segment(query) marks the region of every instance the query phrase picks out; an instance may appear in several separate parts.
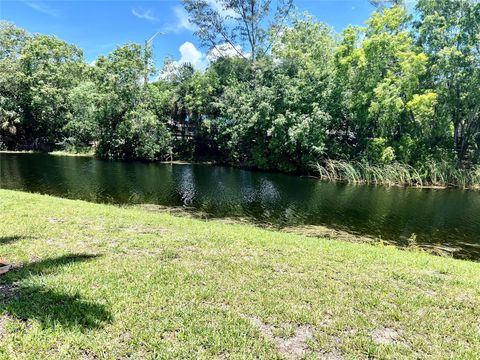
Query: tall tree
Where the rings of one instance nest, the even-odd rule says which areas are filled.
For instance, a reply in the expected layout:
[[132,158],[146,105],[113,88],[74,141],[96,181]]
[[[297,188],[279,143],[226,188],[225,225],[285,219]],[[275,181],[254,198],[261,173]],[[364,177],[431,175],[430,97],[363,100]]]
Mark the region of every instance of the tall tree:
[[370,3],[377,8],[381,10],[388,6],[405,5],[406,1],[407,0],[369,0]]
[[[376,149],[378,144],[383,144],[388,157],[381,157],[392,160],[395,158],[391,147],[395,147],[399,160],[410,161],[410,154],[421,142],[410,142],[411,133],[419,124],[409,110],[409,104],[414,98],[425,106],[433,104],[429,96],[418,97],[424,94],[420,85],[422,77],[426,72],[427,56],[415,47],[413,38],[408,29],[408,16],[402,7],[397,6],[380,13],[376,12],[368,22],[368,27],[363,29],[348,28],[344,33],[343,41],[337,50],[336,57],[337,79],[336,84],[341,94],[340,116],[344,118],[345,131],[355,134],[358,155],[363,156],[372,146]],[[419,104],[415,102],[415,109],[420,108]],[[377,154],[383,153],[375,150]],[[374,157],[374,161],[380,160]]]
[[15,148],[15,144],[18,142],[17,131],[20,125],[22,109],[21,110],[20,102],[22,95],[22,74],[19,60],[21,51],[27,41],[28,35],[23,29],[18,28],[13,24],[2,21],[0,23],[0,147],[4,147]]
[[[293,5],[293,0],[183,0],[184,5],[190,16],[190,20],[197,28],[196,32],[203,44],[221,53],[226,49],[236,52],[240,57],[249,58],[255,63],[259,56],[263,55],[270,49],[269,36],[269,32],[279,35],[282,25],[286,20],[289,12]],[[227,47],[221,46],[228,43]]]
[[164,122],[156,116],[156,109],[150,102],[158,97],[150,96],[152,84],[143,85],[144,72],[144,58],[141,46],[137,44],[127,44],[116,49],[106,57],[101,57],[97,60],[95,77],[98,88],[101,95],[98,104],[98,121],[100,128],[99,144],[97,149],[98,155],[108,158],[139,158],[153,160],[164,157],[170,153],[170,136]]
[[480,146],[480,26],[480,2],[473,0],[420,0],[417,5],[419,17],[415,27],[418,32],[418,43],[429,56],[430,69],[429,84],[438,94],[438,117],[447,117],[454,127],[454,145],[458,160],[463,161],[468,157],[469,148],[476,147],[477,151]]
[[50,146],[62,140],[62,130],[66,123],[70,109],[69,92],[74,87],[83,79],[84,70],[86,65],[83,60],[83,53],[80,49],[53,36],[37,35],[27,37],[18,55],[18,62],[15,67],[16,73],[14,82],[16,90],[15,97],[22,114],[22,123],[21,128],[26,142],[34,146],[44,144]]

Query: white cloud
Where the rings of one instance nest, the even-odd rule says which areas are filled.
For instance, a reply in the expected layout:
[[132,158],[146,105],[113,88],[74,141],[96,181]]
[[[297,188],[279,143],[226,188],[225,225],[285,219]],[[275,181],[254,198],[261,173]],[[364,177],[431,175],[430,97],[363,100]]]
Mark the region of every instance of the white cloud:
[[52,8],[46,4],[42,1],[30,0],[21,0],[21,3],[22,2],[31,8],[37,11],[51,16],[55,16],[56,17],[60,15],[60,12],[56,9]]
[[241,45],[236,45],[235,47],[228,43],[218,44],[215,48],[211,49],[207,55],[208,61],[213,62],[222,57],[239,57],[243,56],[249,58],[250,54],[244,52]]
[[[170,32],[179,33],[180,31],[187,30],[192,32],[197,30],[197,26],[190,22],[188,13],[183,6],[173,6],[172,9],[176,18],[176,24],[168,24],[163,27],[162,31],[166,32]],[[221,16],[226,17],[231,17],[235,16],[235,12],[231,10],[224,10],[219,0],[207,0],[207,2],[214,10],[218,11]]]
[[164,68],[159,76],[159,79],[168,79],[171,75],[175,73],[182,64],[189,63],[196,69],[201,71],[205,70],[209,63],[206,55],[196,48],[196,46],[192,43],[187,41],[179,47],[179,51],[181,56],[179,60],[171,62]]
[[182,64],[189,63],[197,70],[203,71],[208,67],[209,63],[215,61],[221,57],[230,57],[241,56],[240,53],[247,57],[251,54],[243,52],[242,47],[238,45],[234,47],[226,43],[218,45],[216,49],[211,50],[206,54],[202,52],[192,43],[187,41],[182,44],[179,48],[180,55],[181,55],[179,60],[170,62],[163,70],[158,79],[168,79],[171,75],[175,73]]
[[132,9],[132,13],[135,17],[149,21],[156,21],[160,20],[156,17],[151,9],[147,9],[140,8],[136,9]]
[[195,31],[196,29],[195,25],[193,24],[189,21],[189,17],[187,11],[181,6],[177,6],[173,8],[175,14],[177,18],[177,28],[181,30],[182,29],[190,30],[191,31]]
[[207,0],[207,3],[222,16],[225,17],[230,16],[228,17],[233,17],[236,15],[235,11],[231,10],[226,10],[224,9],[220,0]]
[[205,54],[198,50],[193,43],[187,41],[180,46],[179,49],[181,56],[180,60],[177,62],[179,66],[184,63],[189,63],[193,65],[196,69],[203,70],[208,66],[208,60]]
[[172,7],[173,12],[176,18],[175,24],[168,24],[163,27],[162,31],[167,33],[171,32],[178,33],[184,30],[187,30],[192,32],[196,30],[196,26],[189,21],[189,16],[186,10],[181,6]]

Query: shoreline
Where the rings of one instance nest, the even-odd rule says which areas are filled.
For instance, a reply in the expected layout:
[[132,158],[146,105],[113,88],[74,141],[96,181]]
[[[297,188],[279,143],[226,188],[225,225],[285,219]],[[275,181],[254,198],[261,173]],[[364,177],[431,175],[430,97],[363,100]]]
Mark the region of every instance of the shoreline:
[[[193,160],[175,160],[167,161],[163,160],[153,161],[134,160],[114,159],[108,159],[115,161],[126,162],[137,161],[147,163],[151,163],[181,165],[204,165],[221,166],[257,172],[262,172],[283,174],[293,176],[313,178],[326,183],[334,183],[358,186],[370,186],[395,187],[407,189],[412,188],[417,189],[446,190],[451,189],[471,191],[480,191],[480,184],[468,185],[443,184],[415,183],[388,181],[371,181],[361,180],[351,181],[347,179],[339,178],[330,178],[319,175],[306,174],[299,172],[285,172],[274,170],[266,170],[258,169],[247,166],[223,163],[212,160],[197,161]],[[0,154],[46,154],[54,156],[85,157],[95,158],[95,152],[79,152],[57,151],[47,152],[28,150],[17,151],[5,150],[0,150]]]
[[[364,244],[375,246],[392,246],[403,251],[422,251],[437,256],[450,258],[463,259],[463,257],[455,257],[455,253],[459,252],[461,249],[454,247],[424,243],[420,244],[413,241],[409,242],[408,239],[404,244],[379,238],[374,236],[358,234],[345,230],[324,225],[304,225],[281,227],[281,228],[271,225],[253,222],[249,219],[243,218],[225,217],[221,218],[215,217],[207,213],[191,208],[175,207],[153,204],[137,204],[121,206],[125,208],[138,208],[150,212],[206,221],[209,222],[218,222],[224,224],[231,224],[248,225],[253,227],[270,231],[304,236],[312,238],[323,239],[331,241],[342,241],[351,243]],[[477,262],[477,260],[466,259],[469,261]]]

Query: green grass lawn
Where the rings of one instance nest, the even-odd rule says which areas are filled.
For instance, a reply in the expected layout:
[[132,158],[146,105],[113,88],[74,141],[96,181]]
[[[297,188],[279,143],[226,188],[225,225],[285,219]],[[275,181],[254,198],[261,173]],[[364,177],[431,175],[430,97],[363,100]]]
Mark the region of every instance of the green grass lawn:
[[480,352],[480,264],[387,247],[319,239],[259,229],[252,226],[176,217],[135,208],[123,208],[12,191],[0,190],[0,245],[3,256],[17,265],[16,269],[0,277],[0,358],[7,359],[204,359],[271,359],[428,358],[476,358]]

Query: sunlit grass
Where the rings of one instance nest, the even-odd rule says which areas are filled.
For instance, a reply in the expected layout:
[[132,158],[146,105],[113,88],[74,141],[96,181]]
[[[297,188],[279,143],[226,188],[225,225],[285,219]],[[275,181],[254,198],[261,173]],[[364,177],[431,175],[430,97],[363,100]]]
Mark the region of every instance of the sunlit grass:
[[0,278],[0,359],[203,359],[356,358],[475,358],[480,352],[480,264],[429,255],[422,252],[402,251],[390,246],[358,244],[313,238],[259,229],[249,225],[177,217],[136,208],[123,208],[11,191],[0,190],[0,243],[2,255],[20,267]]
[[86,156],[88,157],[95,156],[95,149],[91,147],[72,147],[70,148],[66,148],[65,150],[61,150],[53,151],[49,153],[50,155],[71,156]]

